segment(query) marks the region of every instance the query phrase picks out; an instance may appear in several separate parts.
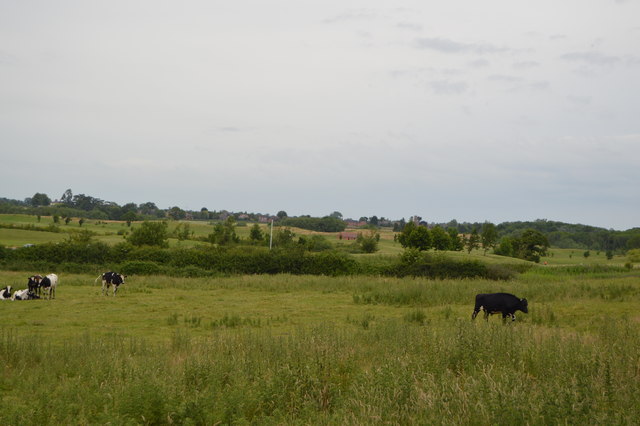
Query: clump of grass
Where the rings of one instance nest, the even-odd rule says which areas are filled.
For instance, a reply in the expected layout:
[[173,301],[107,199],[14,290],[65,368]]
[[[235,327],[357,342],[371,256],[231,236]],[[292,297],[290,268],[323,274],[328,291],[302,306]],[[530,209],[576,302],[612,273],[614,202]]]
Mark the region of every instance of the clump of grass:
[[178,323],[178,314],[176,313],[171,313],[167,318],[167,325],[172,326],[177,325]]
[[214,320],[210,322],[210,327],[213,328],[224,327],[229,328],[233,328],[241,326],[261,327],[261,320],[259,319],[243,318],[238,315],[234,314],[233,315],[225,314],[222,318],[218,320]]
[[545,304],[541,304],[530,310],[530,318],[532,323],[538,325],[553,326],[557,325],[557,320],[556,315],[553,309],[549,306]]
[[408,322],[420,324],[418,325],[424,325],[427,317],[425,312],[421,309],[414,309],[404,315],[404,320]]
[[189,326],[192,327],[200,327],[202,319],[202,317],[199,317],[191,315],[189,316],[185,316],[184,319],[184,323]]
[[369,329],[371,323],[375,318],[375,316],[367,313],[358,318],[353,318],[347,317],[347,322],[356,326],[361,327],[366,330]]

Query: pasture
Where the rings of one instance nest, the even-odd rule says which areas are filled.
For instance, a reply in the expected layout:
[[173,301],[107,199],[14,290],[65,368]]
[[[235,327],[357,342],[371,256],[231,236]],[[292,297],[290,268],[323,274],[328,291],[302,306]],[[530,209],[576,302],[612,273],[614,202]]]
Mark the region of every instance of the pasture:
[[[0,339],[2,424],[407,424],[636,424],[640,414],[640,276],[637,271],[584,273],[540,266],[511,281],[399,279],[372,277],[337,277],[274,275],[194,279],[157,276],[130,276],[115,298],[102,296],[94,276],[61,274],[56,300],[0,301],[3,323]],[[529,299],[529,315],[517,312],[517,322],[504,324],[498,316],[470,321],[475,293],[505,291]],[[30,272],[0,271],[0,286],[25,287]]]

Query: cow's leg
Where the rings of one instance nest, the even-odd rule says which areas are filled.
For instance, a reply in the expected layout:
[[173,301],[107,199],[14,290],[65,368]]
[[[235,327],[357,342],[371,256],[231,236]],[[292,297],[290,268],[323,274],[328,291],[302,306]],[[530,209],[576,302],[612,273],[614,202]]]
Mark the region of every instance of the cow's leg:
[[116,294],[116,293],[118,289],[118,285],[114,285],[113,288],[113,295],[115,298]]
[[484,312],[484,318],[487,322],[490,314],[490,312],[489,311],[485,309]]
[[472,315],[471,319],[474,320],[479,312],[480,311],[480,307],[475,307],[473,312]]
[[103,279],[102,286],[102,292],[103,296],[105,295],[106,287],[106,283]]

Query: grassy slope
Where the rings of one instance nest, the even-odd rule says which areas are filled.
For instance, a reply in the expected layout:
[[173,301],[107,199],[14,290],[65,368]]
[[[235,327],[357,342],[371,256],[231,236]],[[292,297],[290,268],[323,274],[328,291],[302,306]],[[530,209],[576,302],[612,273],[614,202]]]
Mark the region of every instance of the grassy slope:
[[[112,424],[184,422],[185,415],[203,424],[226,423],[291,424],[487,424],[630,423],[640,414],[640,393],[637,378],[640,281],[635,273],[583,276],[562,275],[549,268],[550,273],[529,272],[514,281],[389,279],[367,277],[245,276],[204,280],[161,277],[129,277],[118,297],[102,297],[92,275],[61,275],[57,299],[1,303],[4,329],[0,335],[0,360],[6,368],[0,382],[1,424]],[[530,314],[518,314],[518,322],[503,327],[499,318],[469,321],[475,292],[506,290],[530,298]],[[354,295],[369,293],[388,294],[390,303],[358,304]],[[27,272],[0,272],[0,284],[26,284]]]
[[[604,252],[591,251],[588,258],[583,257],[584,250],[572,249],[550,249],[550,256],[543,258],[541,264],[546,261],[548,265],[605,264],[622,265],[628,260],[623,256],[617,255],[611,260],[607,260]],[[84,229],[97,233],[97,240],[110,244],[114,244],[124,241],[125,236],[117,234],[130,231],[125,222],[88,220],[80,227],[76,218],[68,225],[58,224],[63,231],[70,231]],[[9,246],[21,246],[25,244],[36,244],[62,241],[67,237],[67,233],[40,232],[16,229],[0,229],[0,245]],[[379,251],[372,255],[360,255],[365,257],[380,256],[395,256],[401,253],[403,249],[398,243],[394,242],[394,234],[390,228],[382,228],[380,234]],[[54,223],[52,217],[44,217],[38,222],[35,216],[25,215],[10,215],[0,214],[0,223],[4,224],[27,225],[33,225],[44,228]],[[485,255],[482,250],[477,250],[469,254],[465,251],[461,252],[447,252],[447,255],[461,259],[476,259],[490,263],[519,263],[524,261],[490,254]],[[212,232],[212,226],[209,222],[195,221],[169,221],[169,232],[182,224],[188,224],[195,237],[206,236]],[[291,230],[297,235],[309,235],[316,234],[324,236],[331,244],[351,244],[351,241],[342,241],[337,238],[337,233],[323,233],[294,228]],[[169,242],[171,246],[190,247],[206,243],[190,240],[182,241],[170,237]],[[236,231],[241,238],[248,238],[251,224],[244,226],[237,226]],[[261,228],[265,233],[269,233],[269,225],[261,224]],[[349,233],[362,231],[349,229]],[[134,221],[132,227],[137,226]]]

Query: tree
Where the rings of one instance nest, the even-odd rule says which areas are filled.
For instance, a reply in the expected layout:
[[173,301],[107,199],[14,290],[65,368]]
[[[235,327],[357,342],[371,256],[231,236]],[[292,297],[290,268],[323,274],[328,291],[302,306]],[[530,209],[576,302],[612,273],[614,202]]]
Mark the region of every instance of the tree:
[[274,234],[272,243],[274,247],[278,247],[283,248],[293,246],[294,242],[295,233],[288,228],[279,228]]
[[380,233],[373,229],[370,229],[366,234],[358,233],[357,242],[360,246],[362,251],[365,253],[375,253],[378,249],[378,245],[380,238]]
[[444,229],[439,226],[436,226],[430,230],[433,247],[436,250],[440,250],[442,251],[449,250],[451,246],[451,241],[450,236]]
[[255,223],[251,228],[250,230],[249,239],[253,242],[258,242],[263,240],[264,239],[264,235],[259,225],[260,224]]
[[521,237],[516,240],[517,246],[514,243],[514,250],[517,254],[517,257],[527,260],[533,261],[537,263],[539,262],[541,256],[545,256],[549,247],[549,243],[547,237],[542,232],[532,229],[528,229],[523,232]]
[[477,228],[474,227],[471,233],[466,240],[466,248],[468,253],[470,254],[472,250],[477,249],[479,248],[480,244],[480,238],[477,231]]
[[378,217],[374,215],[369,218],[369,224],[376,226],[378,226],[379,222],[379,218]]
[[181,223],[175,228],[174,233],[177,239],[180,241],[188,240],[193,234],[193,232],[190,227],[190,223]]
[[76,208],[87,211],[90,211],[102,205],[103,205],[103,201],[97,198],[83,194],[80,194],[73,196],[72,201],[70,205]]
[[151,246],[168,247],[168,225],[166,221],[158,222],[154,222],[144,221],[141,225],[132,230],[131,234],[127,237],[127,241],[134,246],[142,246],[146,245]]
[[494,254],[502,256],[514,257],[513,239],[509,237],[503,237],[498,245],[494,248]]
[[287,212],[282,210],[278,212],[276,216],[280,219],[282,219],[288,217],[288,214],[286,213]]
[[496,227],[493,223],[485,222],[482,227],[480,238],[482,247],[484,251],[484,256],[490,248],[494,248],[497,242],[498,235]]
[[72,189],[67,189],[63,194],[61,197],[60,201],[64,204],[71,206],[73,205],[73,194],[71,190]]
[[458,230],[456,227],[448,227],[447,230],[448,235],[449,233],[450,243],[450,250],[457,251],[462,251],[464,248],[464,243],[462,239],[460,238]]
[[417,225],[412,221],[410,221],[405,226],[402,232],[398,236],[397,238],[403,248],[415,248],[421,251],[427,250],[431,248],[432,242],[430,232],[425,226]]
[[121,220],[125,221],[128,227],[130,227],[131,226],[131,222],[138,220],[138,218],[137,214],[133,211],[128,211],[121,216]]
[[339,219],[342,219],[343,217],[342,213],[338,212],[339,211],[334,211],[328,216],[331,217]]
[[235,232],[236,221],[233,216],[228,216],[224,223],[218,223],[215,225],[212,233],[208,235],[207,239],[210,243],[214,244],[223,245],[227,245],[240,242],[240,239]]
[[140,204],[139,209],[141,214],[151,216],[157,216],[157,213],[160,211],[154,202],[146,202],[146,203]]
[[626,247],[631,250],[631,249],[635,249],[640,248],[640,235],[633,235],[627,240]]
[[34,207],[43,206],[48,206],[51,204],[51,200],[46,194],[40,193],[36,193],[31,199],[31,203]]
[[175,220],[180,220],[185,218],[187,213],[183,210],[176,206],[169,209],[167,213],[167,215],[171,218]]

